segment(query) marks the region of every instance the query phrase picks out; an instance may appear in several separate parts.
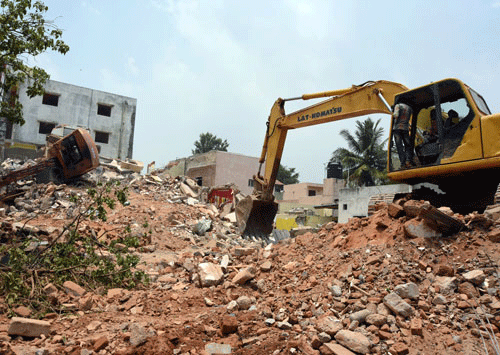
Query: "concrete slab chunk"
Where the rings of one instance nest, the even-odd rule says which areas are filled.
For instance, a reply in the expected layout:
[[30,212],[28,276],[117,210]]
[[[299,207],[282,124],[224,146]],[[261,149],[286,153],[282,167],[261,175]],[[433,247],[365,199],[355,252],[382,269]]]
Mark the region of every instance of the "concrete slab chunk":
[[200,282],[202,287],[208,287],[220,284],[223,280],[224,275],[221,266],[216,264],[210,263],[201,263],[198,265],[199,271]]
[[409,317],[414,314],[414,308],[404,301],[399,295],[393,292],[384,297],[383,303],[393,312],[398,315],[405,317]]
[[86,292],[86,290],[77,284],[71,281],[65,281],[63,285],[64,288],[67,293],[77,297],[79,297],[83,296]]
[[17,335],[29,337],[38,337],[43,334],[47,336],[50,332],[50,323],[46,321],[17,317],[12,317],[8,330],[8,335]]
[[371,343],[369,339],[364,335],[358,332],[351,331],[347,330],[341,330],[335,335],[335,339],[342,345],[357,353],[366,354],[370,352]]

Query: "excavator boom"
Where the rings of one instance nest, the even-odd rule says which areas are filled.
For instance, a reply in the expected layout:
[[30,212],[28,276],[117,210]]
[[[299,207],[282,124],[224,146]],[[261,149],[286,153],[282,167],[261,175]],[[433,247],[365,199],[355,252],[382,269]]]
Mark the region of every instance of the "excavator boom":
[[[272,230],[272,224],[278,208],[274,200],[273,191],[288,130],[361,116],[374,113],[383,113],[390,114],[395,95],[409,89],[402,85],[388,81],[372,81],[359,85],[354,85],[350,88],[304,95],[289,99],[277,99],[272,108],[267,124],[267,128],[261,155],[259,161],[259,170],[254,177],[254,192],[236,205],[236,214],[239,230],[244,235],[264,236],[270,234]],[[285,114],[284,106],[286,101],[297,100],[306,100],[325,97],[331,98],[289,114]],[[264,165],[264,170],[262,175],[261,170]]]

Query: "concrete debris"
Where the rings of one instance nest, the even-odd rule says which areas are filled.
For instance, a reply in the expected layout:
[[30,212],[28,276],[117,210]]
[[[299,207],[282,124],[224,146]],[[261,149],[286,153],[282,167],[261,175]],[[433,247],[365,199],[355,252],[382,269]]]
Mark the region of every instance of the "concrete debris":
[[419,219],[411,219],[404,224],[405,235],[410,238],[438,238],[444,235],[431,226],[427,221]]
[[205,352],[209,355],[219,355],[232,354],[231,346],[228,344],[209,343],[205,345]]
[[142,324],[136,323],[132,323],[129,328],[130,332],[130,340],[129,340],[131,345],[135,346],[145,343],[148,338],[152,337],[156,334],[155,333],[152,329],[148,331]]
[[403,298],[418,299],[419,295],[419,291],[418,287],[415,283],[411,282],[409,283],[408,283],[396,286],[394,290],[399,296]]
[[254,278],[256,273],[256,271],[254,267],[250,266],[251,267],[246,267],[237,273],[232,280],[232,282],[236,284],[241,285]]
[[357,353],[366,354],[370,352],[371,343],[367,336],[363,335],[362,333],[345,330],[341,330],[335,335],[335,339],[342,345]]
[[398,294],[393,292],[389,294],[384,297],[384,304],[393,312],[398,315],[400,315],[406,318],[412,316],[414,312],[413,307],[403,300]]
[[198,235],[202,236],[203,235],[210,230],[211,230],[212,226],[212,221],[209,219],[202,218],[193,228],[193,232]]
[[63,285],[64,288],[67,293],[76,297],[80,297],[84,295],[86,291],[85,289],[71,281],[65,281]]
[[[500,255],[500,209],[493,205],[483,214],[458,215],[445,208],[434,210],[422,201],[404,201],[383,205],[370,218],[353,218],[346,224],[330,223],[320,228],[309,228],[288,234],[275,231],[268,245],[261,241],[241,238],[232,222],[233,204],[219,200],[217,204],[208,202],[206,189],[187,177],[172,177],[158,170],[143,176],[117,163],[110,162],[79,182],[91,184],[115,176],[130,190],[129,202],[111,212],[107,223],[81,221],[79,232],[95,236],[105,244],[120,238],[125,226],[140,243],[130,251],[142,260],[136,270],[148,273],[151,283],[136,289],[117,288],[92,290],[72,283],[46,285],[43,292],[50,303],[66,306],[66,313],[48,313],[40,320],[33,320],[40,315],[21,300],[10,310],[6,300],[0,298],[0,354],[23,348],[62,354],[311,354],[445,354],[484,353],[480,336],[487,336],[485,324],[495,335],[500,333],[500,300],[498,270]],[[85,194],[84,187],[24,181],[17,184],[18,195],[2,205],[0,237],[5,244],[17,237],[28,242],[32,251],[42,250],[63,231],[65,224],[79,211],[72,198]],[[2,263],[8,263],[8,255],[1,254]]]
[[16,335],[28,337],[39,337],[43,335],[47,336],[50,332],[50,322],[46,321],[17,317],[13,317],[10,322],[8,329],[8,335]]
[[436,276],[434,280],[434,284],[439,290],[439,292],[447,294],[448,293],[454,293],[457,288],[458,279],[455,277],[440,276]]
[[198,265],[199,271],[199,275],[200,283],[201,287],[208,287],[220,284],[223,280],[224,274],[222,270],[221,266],[211,263],[201,263]]
[[339,331],[344,327],[342,321],[332,316],[326,316],[321,318],[317,321],[315,328],[320,332],[323,332],[327,334],[332,337]]
[[481,286],[481,285],[484,281],[486,279],[486,275],[483,270],[479,269],[476,269],[463,274],[464,279],[470,282],[476,286]]

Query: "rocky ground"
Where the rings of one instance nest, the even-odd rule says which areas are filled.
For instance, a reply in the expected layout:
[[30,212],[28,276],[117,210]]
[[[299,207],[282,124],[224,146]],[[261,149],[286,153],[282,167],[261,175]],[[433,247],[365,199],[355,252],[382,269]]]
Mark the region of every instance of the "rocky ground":
[[[426,205],[416,201],[403,201],[390,205],[379,205],[375,214],[369,218],[354,219],[346,224],[330,223],[316,229],[298,231],[296,235],[275,244],[243,239],[237,234],[230,211],[202,202],[202,195],[190,181],[159,174],[150,176],[131,175],[122,181],[129,186],[129,203],[110,212],[107,223],[86,221],[80,228],[101,238],[112,239],[128,225],[141,237],[141,246],[133,251],[143,260],[138,267],[150,276],[150,284],[131,290],[118,288],[89,290],[70,283],[46,289],[59,303],[74,305],[68,312],[47,314],[39,321],[29,309],[19,304],[13,311],[0,299],[0,353],[5,354],[369,354],[498,354],[496,339],[500,325],[500,311],[498,270],[500,231],[500,208],[494,206],[483,214],[457,215],[443,208],[452,223],[421,218]],[[31,234],[47,238],[59,232],[75,213],[76,207],[69,197],[84,193],[85,187],[26,183],[14,203],[0,208],[3,238],[19,229],[30,230]],[[122,178],[121,174],[108,173],[108,177]]]

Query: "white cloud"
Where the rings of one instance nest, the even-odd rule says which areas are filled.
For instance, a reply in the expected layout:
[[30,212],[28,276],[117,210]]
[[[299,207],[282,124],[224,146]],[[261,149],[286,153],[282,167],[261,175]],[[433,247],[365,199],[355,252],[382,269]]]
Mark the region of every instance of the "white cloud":
[[161,11],[168,12],[172,12],[174,7],[174,1],[172,0],[151,0],[151,5],[152,3],[153,7]]
[[[348,34],[347,29],[353,25],[352,22],[348,28],[345,18],[348,17],[348,11],[351,6],[347,3],[343,3],[339,4],[335,2],[326,0],[311,1],[305,0],[284,0],[285,5],[293,14],[294,24],[297,32],[305,39],[322,41],[329,37],[340,39],[344,38]],[[338,13],[344,14],[341,16],[333,16]],[[353,21],[352,16],[349,20]]]
[[101,68],[99,71],[99,79],[101,84],[100,87],[102,87],[104,91],[131,97],[135,97],[137,92],[137,88],[122,79],[109,69],[105,68]]
[[139,73],[139,69],[136,63],[135,58],[129,56],[125,65],[126,70],[135,77],[137,77]]
[[297,14],[308,16],[314,15],[315,11],[314,10],[314,5],[307,1],[287,0],[286,3],[297,12]]
[[82,7],[83,7],[89,10],[89,12],[94,13],[96,15],[100,16],[101,14],[101,12],[95,7],[90,3],[89,3],[86,1],[82,1],[81,3]]

